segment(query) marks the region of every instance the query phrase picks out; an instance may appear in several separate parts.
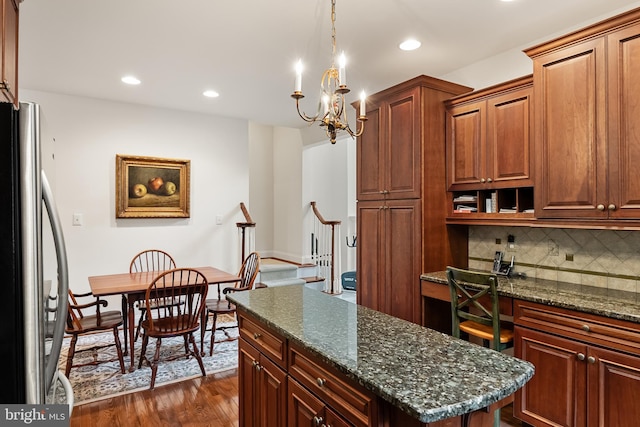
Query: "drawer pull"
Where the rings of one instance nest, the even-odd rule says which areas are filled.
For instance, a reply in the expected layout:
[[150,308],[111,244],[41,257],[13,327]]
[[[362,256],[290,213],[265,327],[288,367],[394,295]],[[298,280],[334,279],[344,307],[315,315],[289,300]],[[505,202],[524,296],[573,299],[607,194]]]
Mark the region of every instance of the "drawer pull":
[[587,363],[594,364],[596,361],[595,357],[591,356],[589,357],[588,357],[587,361],[589,362]]
[[314,416],[313,420],[314,424],[315,427],[320,427],[323,422],[323,418],[322,417]]
[[578,353],[577,356],[578,360],[583,361],[585,360],[585,355],[582,353]]
[[316,381],[319,387],[324,387],[325,383],[326,385],[326,380],[321,378],[317,378]]
[[582,327],[582,329],[586,332],[590,332],[590,328],[589,325],[585,324]]
[[261,337],[261,334],[256,332],[253,335],[254,339],[257,340]]

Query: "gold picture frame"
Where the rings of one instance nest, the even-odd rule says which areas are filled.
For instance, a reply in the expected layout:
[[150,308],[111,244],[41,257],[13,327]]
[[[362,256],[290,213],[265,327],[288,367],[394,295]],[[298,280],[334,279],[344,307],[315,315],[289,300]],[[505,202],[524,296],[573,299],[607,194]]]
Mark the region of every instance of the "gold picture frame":
[[116,218],[190,218],[190,160],[122,155],[116,154]]

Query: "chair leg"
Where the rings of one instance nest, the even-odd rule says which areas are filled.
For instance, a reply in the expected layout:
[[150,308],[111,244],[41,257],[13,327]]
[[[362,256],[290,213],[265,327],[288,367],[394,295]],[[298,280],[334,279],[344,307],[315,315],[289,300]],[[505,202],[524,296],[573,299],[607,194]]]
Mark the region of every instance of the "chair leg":
[[141,329],[141,324],[144,319],[145,315],[145,311],[141,311],[141,314],[136,328],[136,332],[134,340],[136,342],[139,337]]
[[501,409],[499,408],[494,411],[494,419],[493,426],[496,427],[500,427],[501,411]]
[[161,338],[157,338],[156,341],[156,349],[154,355],[153,361],[151,363],[152,375],[151,379],[150,388],[148,389],[154,389],[156,376],[158,367],[158,363],[160,356]]
[[201,322],[200,329],[200,346],[201,354],[204,355],[204,338],[208,321],[209,314],[209,310],[205,307],[202,312]]
[[184,336],[185,354],[188,358],[190,352],[189,349],[188,343],[188,339],[186,335]]
[[212,356],[215,338],[216,325],[217,321],[217,313],[213,311],[213,322],[211,330],[210,345],[210,352],[209,356]]
[[[148,340],[149,338],[147,334],[144,334],[143,339],[140,357],[139,360],[138,369],[140,369],[142,365],[142,363],[145,357],[146,349],[148,344]],[[130,356],[133,357],[133,354]]]
[[73,357],[74,357],[76,344],[77,340],[77,335],[73,335],[70,342],[70,346],[67,358],[67,360],[65,372],[65,375],[68,379],[72,365]]
[[[197,360],[201,370],[203,376],[206,376],[206,374],[202,358],[198,350],[198,348],[192,333],[190,334],[189,335],[189,339],[191,342],[194,350],[194,354]],[[185,335],[185,340],[186,342],[187,338]]]
[[125,369],[123,355],[123,354],[119,337],[118,328],[116,325],[113,330],[115,343],[121,370],[122,374],[125,374]]

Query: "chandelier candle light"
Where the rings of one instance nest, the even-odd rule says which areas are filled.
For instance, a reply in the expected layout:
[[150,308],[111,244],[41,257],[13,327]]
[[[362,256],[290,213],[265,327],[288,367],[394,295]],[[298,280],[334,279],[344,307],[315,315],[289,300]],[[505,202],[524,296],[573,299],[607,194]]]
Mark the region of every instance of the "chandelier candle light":
[[299,59],[296,65],[296,74],[294,91],[291,97],[295,99],[297,112],[303,120],[309,123],[319,122],[320,127],[326,127],[326,133],[331,143],[335,144],[338,131],[344,130],[353,138],[361,136],[364,130],[364,123],[366,119],[365,94],[363,90],[360,97],[359,114],[357,120],[360,124],[360,129],[356,132],[352,131],[349,125],[346,109],[345,96],[350,90],[346,84],[346,59],[344,53],[341,53],[338,64],[339,68],[335,67],[336,52],[335,21],[335,0],[331,0],[332,50],[332,63],[330,68],[324,71],[321,80],[321,98],[318,103],[317,115],[311,117],[300,111],[299,100],[304,97],[302,90],[302,63]]

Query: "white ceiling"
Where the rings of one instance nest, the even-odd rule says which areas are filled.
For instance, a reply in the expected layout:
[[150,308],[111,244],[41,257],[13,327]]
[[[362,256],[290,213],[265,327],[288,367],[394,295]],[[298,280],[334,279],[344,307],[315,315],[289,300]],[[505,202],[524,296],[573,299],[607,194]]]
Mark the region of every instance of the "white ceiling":
[[[293,127],[306,126],[298,117],[290,95],[294,84],[294,63],[300,57],[306,66],[302,84],[309,110],[313,110],[321,73],[331,62],[330,0],[39,0],[24,0],[20,7],[20,61],[19,84],[20,88],[84,96],[247,119],[264,124]],[[640,5],[636,0],[515,0],[509,3],[498,0],[336,0],[337,49],[347,54],[347,79],[352,90],[347,102],[355,100],[361,90],[373,93],[421,74],[440,77],[481,60],[546,38],[550,35],[613,15]],[[397,45],[409,36],[422,40],[422,48],[412,52],[399,51]],[[139,86],[126,86],[119,81],[124,74],[133,74],[143,81]],[[220,98],[211,99],[201,96],[206,88],[220,92]]]

